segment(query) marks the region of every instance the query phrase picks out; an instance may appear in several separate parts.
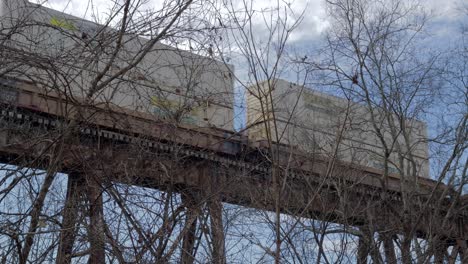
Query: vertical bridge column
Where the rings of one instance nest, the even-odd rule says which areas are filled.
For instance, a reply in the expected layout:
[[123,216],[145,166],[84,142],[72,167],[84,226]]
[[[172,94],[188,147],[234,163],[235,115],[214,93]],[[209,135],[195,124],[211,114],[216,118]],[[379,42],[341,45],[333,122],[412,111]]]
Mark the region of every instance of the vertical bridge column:
[[187,188],[181,191],[182,202],[186,210],[185,224],[183,238],[181,257],[181,263],[188,264],[194,263],[196,253],[194,249],[196,239],[197,219],[203,210],[203,207],[206,206],[209,216],[210,226],[210,231],[209,235],[211,239],[212,263],[222,264],[226,264],[225,243],[225,239],[222,215],[222,205],[220,193],[224,187],[222,183],[222,175],[219,171],[219,168],[215,168],[210,165],[205,165],[192,169],[196,172],[198,179],[197,184],[197,188]]
[[90,244],[89,254],[90,253],[88,263],[105,263],[105,240],[103,206],[101,187],[97,179],[80,172],[74,172],[69,174],[68,178],[66,199],[64,208],[62,214],[62,228],[60,232],[58,250],[56,264],[71,263],[72,256],[78,223],[78,218],[80,210],[86,208],[85,199],[88,203],[87,212],[82,212],[83,215],[89,215],[89,226],[87,226],[88,234],[88,240]]
[[212,167],[209,171],[209,175],[206,177],[210,179],[209,183],[208,194],[208,202],[211,228],[212,250],[212,263],[226,264],[225,239],[222,214],[221,190],[226,187],[223,183],[223,175],[217,167],[217,169]]
[[62,225],[59,237],[59,241],[58,250],[56,261],[57,264],[64,264],[71,263],[71,256],[76,234],[76,228],[78,213],[81,202],[80,195],[81,197],[83,180],[80,174],[72,173],[68,175],[67,191],[65,203],[64,208],[62,212]]
[[88,229],[88,238],[90,245],[90,255],[88,263],[92,264],[97,263],[105,263],[105,228],[103,208],[103,201],[100,182],[95,175],[91,176],[87,175],[86,180],[87,195],[87,199],[89,204],[88,210],[90,221]]
[[358,241],[357,256],[357,263],[360,264],[366,264],[368,259],[370,245],[367,243],[366,239],[362,236],[360,236]]

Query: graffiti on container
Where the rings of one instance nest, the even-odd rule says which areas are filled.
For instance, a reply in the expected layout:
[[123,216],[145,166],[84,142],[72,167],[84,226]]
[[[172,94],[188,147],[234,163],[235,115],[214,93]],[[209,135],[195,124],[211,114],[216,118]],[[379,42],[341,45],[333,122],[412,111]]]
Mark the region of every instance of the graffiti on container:
[[[385,170],[385,165],[383,163],[379,162],[373,161],[372,166],[373,167],[380,170]],[[399,170],[392,165],[389,164],[388,167],[388,172],[392,174],[399,174]]]
[[3,103],[14,103],[17,101],[18,97],[18,92],[16,89],[0,84],[0,102]]
[[[101,28],[101,26],[86,21],[69,19],[61,17],[53,16],[49,20],[50,25],[63,30],[72,31],[75,37],[75,41],[79,39],[86,43],[86,47],[93,49],[98,47],[102,49],[103,48],[112,48],[107,45],[103,45],[103,43],[108,43],[108,40],[112,38],[113,33],[111,31]],[[59,37],[68,41],[73,40],[66,36],[62,35]]]
[[63,19],[65,18],[52,17],[50,20],[50,24],[54,26],[62,28],[68,30],[72,31],[76,31],[77,29],[77,28],[74,24],[74,23],[69,20]]
[[[385,164],[382,157],[381,157],[374,154],[370,156],[372,161],[370,165],[372,167],[383,171],[384,169],[385,171]],[[399,174],[400,172],[396,166],[394,165],[389,161],[387,164],[389,174],[390,173],[395,174]]]
[[198,122],[201,116],[200,113],[200,106],[183,107],[179,102],[172,100],[161,98],[157,96],[151,96],[151,104],[153,107],[153,113],[164,119],[173,119],[178,111],[183,113],[181,117],[179,117],[181,122],[188,124],[197,125]]

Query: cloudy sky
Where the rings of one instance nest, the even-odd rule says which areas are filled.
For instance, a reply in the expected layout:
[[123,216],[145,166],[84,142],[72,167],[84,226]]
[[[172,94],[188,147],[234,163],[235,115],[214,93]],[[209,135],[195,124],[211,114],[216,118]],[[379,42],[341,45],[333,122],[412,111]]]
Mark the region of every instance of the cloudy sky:
[[[460,32],[462,26],[468,27],[468,4],[461,0],[403,0],[413,3],[417,1],[429,15],[430,19],[426,27],[426,31],[427,39],[424,45],[447,48],[454,44],[461,35]],[[297,17],[303,13],[303,19],[300,25],[293,32],[290,37],[289,42],[296,50],[306,53],[320,45],[323,39],[325,31],[330,24],[327,15],[325,0],[288,0],[284,1],[279,1],[280,5],[289,5]],[[106,16],[114,1],[102,0],[92,0],[88,1],[78,0],[29,0],[43,3],[47,6],[60,11],[74,15],[78,17],[84,17],[90,20],[96,20],[96,15],[98,20],[105,20]],[[251,0],[253,9],[260,10],[269,8],[276,4],[277,1],[269,0]],[[170,0],[146,0],[144,6],[150,9],[156,10],[162,6],[164,1],[171,2]],[[258,21],[257,35],[261,36],[262,32],[265,32],[263,21]],[[240,8],[242,1],[238,0],[225,0],[217,2],[232,2]],[[200,0],[208,2],[210,0]],[[259,15],[256,19],[261,19]]]
[[[462,26],[468,27],[468,5],[462,0],[421,0],[419,3],[429,15],[430,19],[425,32],[427,37],[422,44],[437,49],[448,49],[455,44],[460,36]],[[303,18],[302,22],[292,34],[289,40],[289,44],[298,52],[297,57],[304,56],[301,54],[312,54],[314,49],[319,47],[322,42],[324,37],[324,33],[330,25],[325,5],[325,0],[289,0],[289,5],[297,17],[303,13]],[[77,0],[48,0],[45,5],[54,9],[80,17],[84,17],[91,20],[95,20],[92,16],[99,16],[97,20],[104,20],[113,1],[103,0],[93,0],[89,1]],[[236,109],[237,115],[236,127],[239,128],[243,126],[245,114],[243,110],[243,96],[237,96]],[[252,7],[256,10],[268,9],[276,3],[276,1],[260,0],[253,0]],[[152,9],[157,9],[161,7],[163,0],[147,0],[145,7]],[[255,37],[261,40],[262,35],[265,31],[263,21],[259,21],[253,25],[259,25],[254,29],[257,33]],[[231,61],[236,67],[236,75],[241,78],[247,74],[242,71],[242,62]],[[240,8],[242,2],[239,0],[232,0],[233,4]],[[279,1],[283,5],[288,5],[288,1]],[[414,2],[417,0],[409,0],[408,1]]]
[[[459,31],[461,24],[466,23],[467,19],[466,10],[468,6],[463,0],[421,0],[420,3],[426,11],[430,13],[432,18],[431,23],[432,34],[438,38],[446,40],[451,39],[455,32]],[[325,7],[325,0],[289,0],[291,8],[298,14],[304,11],[304,18],[301,24],[290,39],[293,41],[302,42],[313,41],[319,38],[321,33],[327,28],[328,24]],[[103,0],[84,1],[82,0],[48,0],[46,5],[58,10],[80,17],[84,16],[90,18],[92,12],[105,14],[113,1]],[[253,0],[253,7],[258,10],[269,7],[277,1],[265,0]],[[145,6],[157,9],[161,4],[162,0],[148,0]]]

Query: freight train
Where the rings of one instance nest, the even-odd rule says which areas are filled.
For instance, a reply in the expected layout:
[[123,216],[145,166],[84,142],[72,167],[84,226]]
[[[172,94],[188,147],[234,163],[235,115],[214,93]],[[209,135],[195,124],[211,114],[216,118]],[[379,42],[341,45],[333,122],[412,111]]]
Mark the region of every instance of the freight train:
[[[150,46],[151,38],[142,37],[130,32],[121,32],[118,27],[104,26],[38,5],[23,1],[2,1],[1,12],[2,44],[2,79],[9,78],[26,82],[39,89],[38,94],[50,95],[80,104],[87,104],[143,114],[147,117],[197,128],[206,127],[233,132],[234,92],[234,67],[216,60],[209,56],[202,56],[166,45],[159,41]],[[372,168],[379,172],[387,169],[390,174],[403,174],[402,167],[416,169],[419,176],[428,177],[429,168],[426,124],[416,120],[407,120],[409,143],[403,141],[401,136],[393,137],[386,121],[379,124],[384,132],[380,137],[375,131],[368,108],[360,104],[325,94],[277,78],[271,82],[260,83],[248,89],[247,104],[247,125],[246,134],[251,142],[269,140],[311,153]],[[391,142],[394,137],[401,147],[397,152],[394,143],[387,164],[381,141]]]

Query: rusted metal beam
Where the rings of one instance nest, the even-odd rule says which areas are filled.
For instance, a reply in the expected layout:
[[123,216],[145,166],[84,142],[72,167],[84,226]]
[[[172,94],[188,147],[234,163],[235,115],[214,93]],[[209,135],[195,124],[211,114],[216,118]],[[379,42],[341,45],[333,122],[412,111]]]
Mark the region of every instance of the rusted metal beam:
[[[220,193],[216,191],[216,186],[223,188],[220,184],[218,177],[214,175],[210,175],[211,180],[211,191],[208,195],[207,201],[210,218],[211,231],[212,247],[212,259],[213,263],[226,264],[226,254],[224,234],[223,221],[223,206],[221,200]],[[216,171],[212,173],[217,174]]]
[[201,170],[202,184],[207,203],[210,218],[212,249],[212,263],[226,264],[225,237],[223,225],[223,208],[221,200],[221,196],[222,190],[226,189],[225,180],[225,176],[226,172],[222,168],[210,165]]
[[64,264],[71,263],[72,254],[73,252],[73,247],[76,235],[76,230],[77,218],[79,214],[79,210],[82,206],[80,197],[83,192],[82,186],[83,180],[79,174],[69,174],[68,176],[67,191],[64,209],[63,208],[62,215],[62,224],[60,232],[58,249],[56,261],[57,264]]
[[105,226],[103,208],[103,204],[102,189],[99,180],[87,174],[86,181],[87,196],[89,204],[88,214],[89,212],[90,222],[88,228],[88,238],[90,245],[90,256],[88,262],[90,264],[105,263]]
[[226,264],[225,245],[225,240],[223,224],[222,217],[222,204],[218,196],[212,196],[208,201],[210,217],[211,226],[212,246],[212,259],[213,263]]

